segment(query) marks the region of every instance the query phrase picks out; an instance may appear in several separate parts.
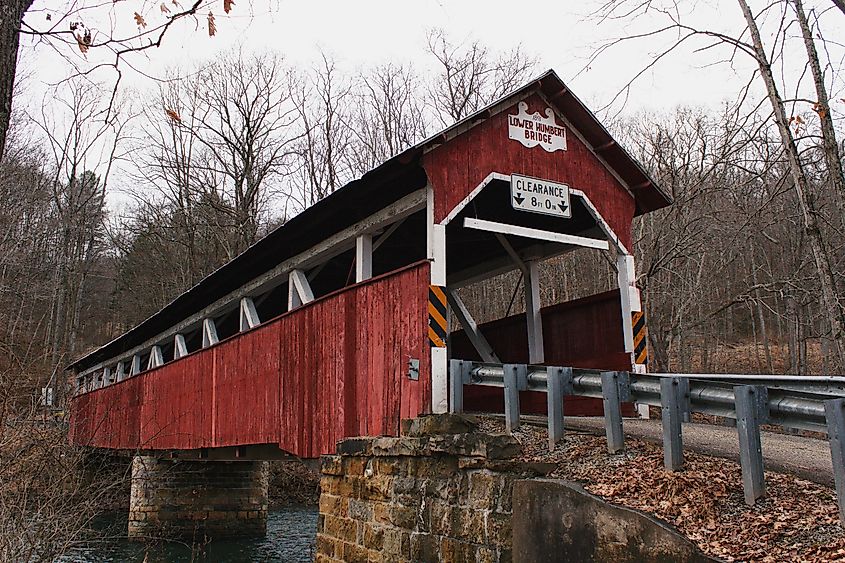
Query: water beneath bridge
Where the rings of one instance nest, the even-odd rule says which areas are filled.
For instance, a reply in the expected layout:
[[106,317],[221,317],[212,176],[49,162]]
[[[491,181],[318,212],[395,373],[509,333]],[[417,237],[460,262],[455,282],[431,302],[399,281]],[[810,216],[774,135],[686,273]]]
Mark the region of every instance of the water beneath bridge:
[[287,507],[271,510],[268,515],[267,533],[265,538],[216,540],[204,546],[192,546],[186,543],[164,542],[149,545],[126,539],[127,517],[126,513],[115,513],[101,518],[96,522],[97,532],[87,546],[75,549],[58,560],[63,563],[74,563],[139,562],[154,563],[198,561],[221,563],[231,563],[247,561],[267,561],[291,563],[310,562],[314,559],[318,510],[314,507]]

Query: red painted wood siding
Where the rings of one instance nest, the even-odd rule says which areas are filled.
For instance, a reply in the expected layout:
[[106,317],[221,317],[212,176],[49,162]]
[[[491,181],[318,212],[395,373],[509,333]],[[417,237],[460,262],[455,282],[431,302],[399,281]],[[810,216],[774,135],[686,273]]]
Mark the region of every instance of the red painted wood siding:
[[[580,299],[541,308],[546,365],[617,370],[630,370],[630,355],[625,353],[619,290],[615,290]],[[503,363],[528,363],[528,348],[525,314],[519,314],[480,325],[481,330]],[[503,394],[501,389],[465,386],[465,405],[468,410],[499,412],[503,410]],[[571,397],[566,399],[566,415],[571,416],[602,415],[602,409],[600,400],[580,397]],[[481,360],[463,330],[451,334],[452,357],[459,359]],[[544,414],[546,410],[546,394],[534,392],[521,392],[521,412]],[[630,406],[625,415],[634,415]]]
[[[636,209],[633,198],[567,126],[567,150],[550,153],[540,147],[528,148],[508,137],[507,115],[517,113],[516,104],[511,109],[502,112],[426,154],[423,160],[424,167],[435,192],[435,220],[439,222],[492,172],[507,174],[516,173],[566,183],[572,188],[581,190],[586,194],[626,247],[631,250],[631,223]],[[548,105],[536,93],[526,99],[529,113],[542,112]]]
[[[179,449],[272,443],[300,457],[310,458],[334,451],[335,443],[344,437],[367,434],[397,434],[400,418],[412,417],[427,410],[431,397],[427,322],[428,262],[423,262],[333,293],[217,345],[114,385],[72,399],[70,438],[74,444],[123,449]],[[407,379],[408,360],[413,357],[421,360],[420,381]]]

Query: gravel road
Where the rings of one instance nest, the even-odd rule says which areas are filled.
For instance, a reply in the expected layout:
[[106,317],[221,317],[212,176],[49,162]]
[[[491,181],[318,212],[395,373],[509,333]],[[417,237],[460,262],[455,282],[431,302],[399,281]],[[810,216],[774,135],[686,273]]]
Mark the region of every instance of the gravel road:
[[[765,469],[793,474],[813,482],[830,486],[834,485],[829,445],[827,440],[762,431],[762,444]],[[731,427],[696,423],[685,423],[682,430],[684,446],[700,453],[739,461],[738,439],[736,429]],[[662,443],[661,420],[648,420],[624,419],[623,426],[625,434],[656,443]],[[572,430],[600,434],[604,433],[603,418],[567,417],[565,421],[565,427]]]

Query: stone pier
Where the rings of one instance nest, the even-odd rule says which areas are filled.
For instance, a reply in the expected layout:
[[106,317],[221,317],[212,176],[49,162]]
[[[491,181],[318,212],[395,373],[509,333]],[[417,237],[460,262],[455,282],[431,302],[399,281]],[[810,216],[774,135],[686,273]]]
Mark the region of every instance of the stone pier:
[[266,461],[194,461],[163,459],[147,456],[137,456],[133,459],[128,534],[130,538],[140,539],[160,537],[186,539],[263,536],[266,532],[268,501],[268,469]]

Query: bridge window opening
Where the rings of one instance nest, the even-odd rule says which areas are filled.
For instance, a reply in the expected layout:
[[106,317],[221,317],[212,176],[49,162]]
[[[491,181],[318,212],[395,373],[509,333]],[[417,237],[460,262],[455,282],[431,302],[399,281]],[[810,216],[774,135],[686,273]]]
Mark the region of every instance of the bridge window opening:
[[184,334],[186,347],[188,354],[195,352],[202,349],[202,332],[200,328],[192,331]]
[[287,300],[288,292],[287,283],[279,285],[260,295],[254,298],[254,302],[260,322],[264,323],[277,317],[287,311]]
[[146,372],[149,364],[150,354],[150,349],[140,354],[140,369],[135,375]]
[[[548,363],[546,343],[562,339],[577,340],[578,331],[590,332],[581,326],[576,327],[571,323],[607,322],[605,317],[590,317],[592,309],[578,300],[591,299],[609,303],[602,308],[621,326],[621,314],[614,251],[605,234],[583,200],[574,194],[571,198],[572,219],[515,210],[510,202],[509,182],[493,180],[455,217],[448,222],[446,237],[447,290],[461,302],[450,300],[450,318],[449,357],[488,362],[492,356],[504,363]],[[555,347],[574,353],[573,358],[590,354],[590,343],[557,346],[557,341]],[[461,317],[469,315],[467,322],[478,327],[466,326]],[[562,360],[561,353],[551,359]]]
[[172,340],[167,342],[160,345],[162,354],[163,362],[166,363],[170,362],[174,360],[174,345]]
[[215,318],[215,323],[219,340],[222,341],[235,335],[239,334],[240,330],[239,317],[239,301],[234,304],[236,308],[229,310],[220,316]]

